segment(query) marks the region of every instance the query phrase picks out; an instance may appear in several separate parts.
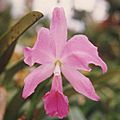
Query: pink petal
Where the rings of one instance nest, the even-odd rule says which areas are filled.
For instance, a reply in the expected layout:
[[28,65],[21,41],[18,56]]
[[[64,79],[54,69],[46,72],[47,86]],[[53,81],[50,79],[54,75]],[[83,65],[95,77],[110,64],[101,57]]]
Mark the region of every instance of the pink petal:
[[48,29],[46,28],[41,28],[39,32],[38,33],[37,41],[36,42],[33,48],[30,48],[28,47],[24,49],[24,54],[25,60],[24,58],[25,63],[31,66],[35,63],[44,64],[44,63],[48,63],[52,62],[55,57],[55,52],[54,54],[55,48],[55,47],[53,43],[51,44],[50,34]]
[[61,119],[62,118],[67,116],[68,114],[69,109],[68,108],[68,100],[66,96],[64,96],[64,94],[58,91],[51,91],[47,93],[46,94],[43,99],[44,103],[44,107],[45,109],[47,114],[52,117],[57,117]]
[[26,77],[24,81],[25,83],[22,96],[23,98],[27,98],[29,96],[33,93],[35,89],[38,85],[39,84],[46,79],[52,75],[54,69],[54,65],[46,64],[47,65],[42,65],[37,68],[36,69],[31,72],[33,73],[31,73]]
[[67,25],[65,15],[63,8],[55,8],[53,12],[52,21],[50,27],[51,36],[54,42],[55,42],[56,50],[56,56],[59,58],[66,42],[67,36]]
[[92,84],[88,78],[83,75],[78,71],[72,68],[67,66],[63,66],[62,68],[62,72],[65,77],[70,83],[76,91],[80,93],[93,100],[98,101],[99,99],[99,97],[96,93]]
[[30,66],[33,66],[34,63],[32,55],[32,49],[28,47],[27,47],[25,48],[24,49],[24,62]]
[[55,56],[55,51],[54,53],[55,49],[55,44],[53,42],[51,38],[50,31],[49,29],[42,27],[38,32],[37,40],[33,48],[36,49],[42,49],[46,51],[46,53],[48,53],[54,56]]
[[76,35],[70,39],[66,45],[64,51],[63,50],[62,62],[63,60],[64,64],[68,64],[78,69],[78,68],[80,69],[87,70],[89,71],[90,69],[88,65],[91,63],[92,63],[101,67],[103,72],[106,72],[107,71],[107,67],[103,60],[100,58],[98,54],[97,47],[96,47],[90,42],[86,36],[82,35]]
[[93,56],[88,53],[82,52],[84,53],[81,52],[77,52],[79,53],[72,53],[61,61],[63,61],[63,64],[68,65],[77,69],[88,71],[92,70],[91,69],[89,66],[89,64],[95,64],[97,66],[101,66],[103,71],[103,73],[107,71],[107,66],[106,65],[100,57],[96,55],[97,56]]
[[73,67],[73,68],[87,71],[90,71],[91,69],[88,65],[90,64],[86,62],[86,61],[90,62],[87,57],[88,56],[83,56],[80,52],[79,54],[77,53],[71,53],[71,54],[62,59],[62,61],[63,65],[67,65]]

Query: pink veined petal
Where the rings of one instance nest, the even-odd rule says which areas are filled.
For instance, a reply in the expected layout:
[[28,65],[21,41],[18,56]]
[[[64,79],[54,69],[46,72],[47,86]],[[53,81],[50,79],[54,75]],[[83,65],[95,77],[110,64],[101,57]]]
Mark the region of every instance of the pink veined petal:
[[63,65],[66,65],[74,68],[80,70],[90,71],[92,69],[87,65],[89,64],[85,61],[88,61],[88,59],[85,55],[84,57],[86,57],[84,60],[83,57],[84,56],[79,55],[79,57],[77,53],[71,53],[71,54],[63,58],[62,57],[62,61]]
[[88,40],[87,36],[83,35],[76,35],[74,36],[69,40],[68,41],[66,44],[63,53],[64,51],[63,56],[71,52],[82,52],[80,51],[85,52],[91,52],[91,55],[96,55],[97,53],[97,47],[96,47]]
[[62,60],[64,64],[75,68],[78,69],[88,71],[92,70],[91,69],[89,66],[89,64],[95,64],[96,66],[100,66],[102,69],[103,73],[107,71],[107,67],[103,60],[97,55],[95,56],[93,56],[88,53],[83,52],[80,52],[76,53],[70,53],[72,54],[68,56]]
[[103,73],[107,71],[107,67],[103,60],[99,57],[97,49],[98,48],[94,46],[88,39],[85,35],[76,35],[70,39],[66,45],[63,52],[62,58],[61,58],[64,63],[67,64],[68,64],[74,67],[81,69],[90,71],[91,70],[88,65],[91,63],[92,63],[101,67],[103,72]]
[[47,93],[46,94],[43,99],[44,103],[44,107],[46,111],[47,114],[51,117],[57,117],[61,119],[64,117],[66,117],[68,114],[69,109],[68,108],[68,101],[67,97],[63,95],[64,94],[58,91],[51,91]]
[[56,50],[56,56],[58,59],[61,55],[61,53],[63,49],[67,39],[67,25],[65,15],[63,8],[58,8],[56,7],[53,12],[52,21],[51,20],[50,30],[51,36],[54,42],[55,42]]
[[91,82],[88,78],[83,75],[78,71],[72,68],[72,70],[70,67],[66,66],[62,66],[62,72],[65,77],[70,83],[77,92],[82,94],[91,99],[95,101],[98,101],[99,100],[99,96],[97,95],[93,86]]
[[50,33],[48,29],[46,28],[41,28],[39,32],[38,33],[37,41],[36,41],[34,46],[33,47],[33,48],[26,47],[24,50],[24,54],[25,60],[24,58],[25,63],[31,66],[35,63],[44,64],[44,63],[48,63],[52,62],[55,57],[55,52],[54,54],[55,49],[54,51],[55,47],[54,44],[51,44]]
[[61,119],[62,118],[67,116],[69,110],[68,107],[68,101],[67,97],[63,94],[62,89],[62,81],[61,76],[54,76],[52,84],[52,88],[51,88],[50,92],[46,93],[43,99],[44,103],[44,107],[46,111],[47,114],[52,117],[57,117]]
[[38,85],[39,84],[46,79],[52,75],[54,69],[54,65],[48,64],[44,64],[46,65],[42,65],[37,68],[34,70],[25,78],[24,83],[25,84],[24,87],[22,97],[25,98],[26,98],[32,94],[35,90],[35,89]]
[[46,53],[48,53],[54,56],[55,56],[55,43],[52,41],[50,33],[50,30],[46,28],[43,27],[41,28],[40,29],[38,32],[37,40],[33,48],[36,49],[42,49],[46,51]]

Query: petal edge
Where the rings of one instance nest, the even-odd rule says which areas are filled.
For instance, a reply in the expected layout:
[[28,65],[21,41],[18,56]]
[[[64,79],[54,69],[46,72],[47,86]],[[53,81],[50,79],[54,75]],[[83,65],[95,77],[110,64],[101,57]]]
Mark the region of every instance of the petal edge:
[[25,79],[24,82],[25,82],[24,85],[25,83],[23,90],[22,97],[26,99],[26,98],[32,94],[35,90],[35,89],[38,85],[39,84],[46,79],[52,75],[54,69],[54,65],[50,65],[46,64],[48,65],[42,65],[37,68],[30,73]]
[[65,77],[70,83],[77,92],[82,94],[87,97],[95,101],[99,101],[100,97],[96,94],[95,90],[91,82],[88,78],[83,75],[78,71],[72,68],[72,71],[70,67],[66,66],[65,66],[63,67],[62,68],[62,72]]

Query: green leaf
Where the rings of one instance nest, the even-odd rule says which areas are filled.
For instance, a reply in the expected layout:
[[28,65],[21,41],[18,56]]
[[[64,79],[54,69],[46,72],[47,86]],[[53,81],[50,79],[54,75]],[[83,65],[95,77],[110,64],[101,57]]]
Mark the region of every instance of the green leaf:
[[21,108],[25,102],[25,101],[21,96],[22,90],[19,90],[18,92],[13,98],[8,105],[6,111],[4,118],[4,120],[10,120],[8,119],[17,120],[17,118],[19,114],[19,112]]
[[69,115],[69,120],[86,120],[84,114],[83,115],[82,111],[79,111],[81,110],[77,108],[79,107],[71,107]]
[[0,73],[1,73],[8,62],[12,54],[17,41],[20,36],[29,28],[35,23],[42,17],[43,17],[43,14],[39,12],[35,11],[33,11],[29,13],[20,20],[19,21],[19,22],[14,25],[11,29],[0,38]]
[[13,42],[9,48],[9,50],[8,48],[0,58],[0,74],[4,69],[7,64],[8,64],[9,60],[11,57],[15,47],[16,43],[16,42],[17,41]]
[[20,20],[19,21],[19,22],[14,25],[0,40],[0,53],[1,51],[0,55],[2,55],[14,41],[17,39],[30,27],[42,17],[43,17],[43,14],[39,12],[35,11],[33,11],[29,13]]
[[[7,87],[9,85],[10,85],[11,82],[10,82],[15,74],[19,71],[25,68],[26,66],[26,65],[23,60],[21,60],[18,62],[10,68],[8,69],[4,72],[5,74],[2,84],[3,84]],[[9,83],[10,84],[8,84],[8,83]]]

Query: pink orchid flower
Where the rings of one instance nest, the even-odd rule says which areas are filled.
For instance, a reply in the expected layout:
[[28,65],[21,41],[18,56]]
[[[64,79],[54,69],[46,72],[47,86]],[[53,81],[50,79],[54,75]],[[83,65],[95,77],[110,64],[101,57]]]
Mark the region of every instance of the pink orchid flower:
[[54,74],[51,90],[47,93],[46,94],[43,99],[46,112],[49,116],[54,117],[62,118],[66,116],[67,116],[69,110],[68,107],[68,98],[63,94],[61,72],[77,92],[95,101],[99,101],[99,96],[97,95],[93,86],[89,79],[80,73],[79,69],[80,70],[90,71],[91,69],[89,66],[90,63],[97,65],[95,66],[100,66],[102,69],[103,73],[107,71],[107,67],[103,60],[99,57],[97,49],[88,39],[85,35],[77,35],[73,36],[70,40],[67,41],[67,25],[65,15],[63,8],[55,8],[53,12],[52,21],[51,20],[50,30],[46,28],[41,28],[41,29],[38,33],[37,41],[36,42],[32,49],[28,47],[24,49],[25,63],[31,66],[35,63],[41,64],[41,65],[25,78],[25,83],[22,96],[24,97],[22,98],[26,98],[29,96],[34,92],[36,87],[43,81],[49,77],[53,74]]

